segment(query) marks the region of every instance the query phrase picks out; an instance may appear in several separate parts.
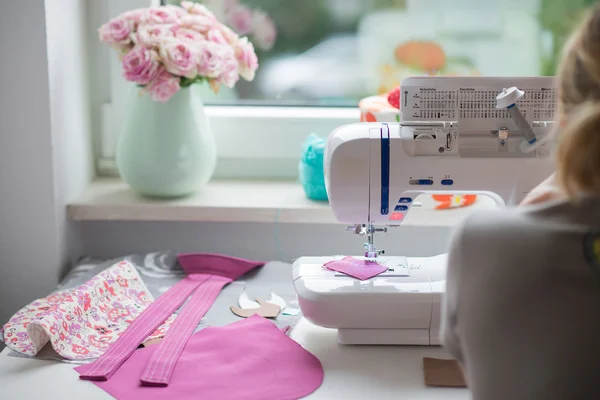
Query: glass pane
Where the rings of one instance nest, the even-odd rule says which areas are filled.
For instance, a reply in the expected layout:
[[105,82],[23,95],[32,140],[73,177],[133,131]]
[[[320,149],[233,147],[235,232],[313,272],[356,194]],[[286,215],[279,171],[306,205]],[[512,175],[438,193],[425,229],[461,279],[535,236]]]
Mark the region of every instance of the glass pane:
[[[593,4],[592,0],[309,0],[194,0],[204,4],[219,16],[222,21],[239,33],[247,35],[256,48],[260,66],[252,83],[240,80],[234,89],[224,90],[216,97],[207,90],[207,103],[238,104],[355,106],[361,98],[387,92],[399,84],[403,78],[412,75],[483,76],[514,76],[553,75],[562,44],[586,7]],[[171,4],[179,4],[178,0],[167,0]]]

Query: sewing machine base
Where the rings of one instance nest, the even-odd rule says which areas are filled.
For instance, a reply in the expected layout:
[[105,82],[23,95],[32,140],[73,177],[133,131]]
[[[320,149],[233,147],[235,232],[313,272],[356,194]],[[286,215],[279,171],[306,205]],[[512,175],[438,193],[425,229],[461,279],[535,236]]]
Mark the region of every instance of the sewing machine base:
[[348,345],[440,345],[439,334],[439,329],[432,331],[428,329],[338,329],[338,343]]
[[446,254],[432,257],[380,257],[378,262],[394,270],[364,281],[326,269],[322,266],[329,261],[343,258],[343,256],[325,257],[301,257],[294,262],[293,269],[294,285],[303,316],[315,325],[338,330],[338,343],[353,345],[439,345],[440,312],[442,295],[445,285]]

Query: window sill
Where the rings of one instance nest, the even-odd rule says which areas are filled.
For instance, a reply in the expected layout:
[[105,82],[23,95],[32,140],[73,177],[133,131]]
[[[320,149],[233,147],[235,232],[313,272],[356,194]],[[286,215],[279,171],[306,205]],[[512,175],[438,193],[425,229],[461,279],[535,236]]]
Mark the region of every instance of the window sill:
[[136,194],[121,180],[113,178],[95,180],[78,199],[67,206],[68,214],[71,219],[78,221],[186,221],[278,223],[301,223],[320,224],[337,223],[327,202],[312,201],[306,198],[302,188],[298,183],[291,181],[231,181],[227,180],[210,182],[204,190],[190,197],[176,200],[158,200],[145,198]]
[[[68,217],[77,221],[152,221],[175,222],[243,222],[266,223],[329,224],[338,224],[327,202],[312,201],[306,198],[300,183],[289,181],[214,180],[202,191],[190,197],[176,200],[159,200],[146,198],[136,194],[123,182],[117,178],[100,178],[92,183],[81,197],[67,206]],[[421,206],[411,211],[403,222],[403,226],[440,227],[453,227],[474,210],[491,209],[497,207],[493,200],[486,196],[479,196],[476,202],[471,206],[445,210],[435,210],[436,204],[429,195],[420,199]]]

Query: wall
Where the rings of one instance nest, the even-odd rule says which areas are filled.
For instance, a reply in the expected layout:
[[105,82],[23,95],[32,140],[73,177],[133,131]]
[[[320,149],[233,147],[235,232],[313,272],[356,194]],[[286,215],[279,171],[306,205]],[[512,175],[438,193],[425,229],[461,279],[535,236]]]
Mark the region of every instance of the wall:
[[82,251],[81,247],[79,226],[66,218],[66,204],[79,195],[93,178],[90,108],[90,73],[87,41],[89,37],[88,32],[86,0],[45,0],[50,104],[56,203],[57,225],[59,237],[59,249],[63,264],[68,263],[73,257],[77,257]]
[[3,57],[0,67],[0,301],[0,320],[5,321],[9,314],[35,295],[44,293],[51,289],[58,278],[61,270],[57,231],[57,202],[54,185],[52,143],[50,124],[49,92],[44,5],[42,0],[22,2],[16,1],[5,2],[0,16],[0,53]]
[[80,253],[78,227],[65,219],[65,204],[87,184],[91,175],[87,110],[87,79],[81,58],[83,30],[85,26],[84,0],[4,1],[0,21],[0,53],[3,57],[0,67],[0,323],[4,323],[16,310],[35,298],[46,294],[53,289],[64,272],[70,258]]

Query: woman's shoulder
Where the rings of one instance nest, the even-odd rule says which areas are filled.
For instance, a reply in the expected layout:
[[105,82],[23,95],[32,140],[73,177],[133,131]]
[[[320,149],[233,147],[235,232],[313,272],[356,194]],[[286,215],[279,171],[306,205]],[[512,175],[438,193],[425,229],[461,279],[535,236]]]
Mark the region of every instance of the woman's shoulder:
[[535,263],[535,259],[550,245],[548,238],[551,236],[541,232],[546,230],[537,223],[532,221],[532,217],[529,213],[515,209],[475,211],[464,218],[454,231],[451,238],[448,255],[448,267],[447,272],[449,279],[458,277],[465,284],[488,281],[493,275],[496,280],[511,279],[517,275],[526,280],[524,276],[533,273],[530,268],[525,268],[530,272],[523,272],[523,265]]
[[478,269],[483,265],[493,265],[505,269],[520,268],[523,262],[536,263],[543,259],[549,263],[552,259],[580,254],[583,243],[589,232],[600,232],[600,199],[590,199],[576,204],[560,201],[555,201],[533,206],[474,211],[462,220],[456,228],[452,236],[449,256],[461,264],[460,268]]
[[457,226],[455,231],[455,235],[466,235],[470,237],[481,237],[489,234],[496,236],[501,230],[513,230],[518,229],[531,223],[532,216],[522,210],[515,208],[499,208],[495,209],[476,210],[467,215]]
[[458,231],[475,235],[493,234],[497,237],[503,230],[512,235],[534,230],[537,232],[558,229],[564,231],[583,231],[600,227],[600,197],[588,197],[576,203],[569,202],[565,200],[557,199],[543,203],[517,207],[500,208],[481,210],[476,210],[463,219],[459,226]]

